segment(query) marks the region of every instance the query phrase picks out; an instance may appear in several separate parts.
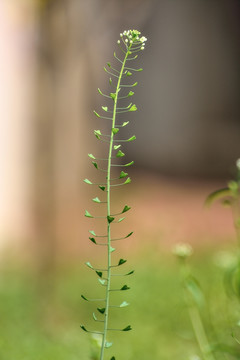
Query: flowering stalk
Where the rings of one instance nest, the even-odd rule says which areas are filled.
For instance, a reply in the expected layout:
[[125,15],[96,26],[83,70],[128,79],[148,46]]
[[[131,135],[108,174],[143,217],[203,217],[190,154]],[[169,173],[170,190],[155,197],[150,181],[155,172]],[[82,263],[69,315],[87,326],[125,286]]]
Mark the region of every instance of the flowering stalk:
[[[111,213],[111,191],[117,187],[130,183],[131,179],[125,171],[125,167],[129,167],[133,162],[122,164],[115,162],[125,156],[121,148],[123,142],[130,142],[136,139],[135,134],[127,139],[122,139],[118,138],[119,133],[121,128],[126,126],[130,122],[121,120],[121,114],[138,110],[136,105],[131,103],[123,107],[118,106],[119,101],[133,96],[134,92],[128,89],[137,86],[137,81],[133,84],[128,84],[127,79],[132,76],[134,72],[142,71],[142,69],[136,69],[128,67],[128,61],[132,61],[138,57],[137,52],[144,50],[146,39],[144,36],[140,37],[140,32],[136,30],[129,30],[120,35],[121,40],[117,41],[120,50],[124,55],[123,59],[119,58],[114,52],[114,57],[120,65],[120,70],[115,68],[109,63],[107,63],[108,67],[103,69],[112,76],[109,80],[110,85],[116,89],[108,95],[102,93],[99,88],[98,91],[101,95],[113,101],[112,109],[102,105],[102,110],[109,116],[104,116],[94,111],[94,113],[97,117],[111,122],[110,129],[108,134],[104,134],[99,130],[94,130],[94,134],[98,140],[108,143],[108,154],[107,158],[100,159],[91,154],[87,155],[92,159],[92,163],[96,169],[106,174],[105,181],[97,184],[87,179],[83,180],[90,185],[97,185],[101,191],[106,193],[105,199],[101,200],[97,197],[93,199],[96,204],[106,204],[106,215],[102,216],[93,216],[86,209],[85,216],[89,218],[101,218],[106,221],[107,235],[97,235],[94,230],[90,230],[90,241],[96,245],[106,246],[107,252],[107,263],[106,268],[100,269],[93,267],[90,262],[85,263],[88,267],[96,272],[100,285],[105,288],[105,297],[102,299],[89,299],[82,295],[82,298],[86,301],[104,301],[104,307],[98,307],[97,310],[104,318],[99,320],[93,312],[94,321],[103,323],[103,331],[93,331],[87,330],[85,326],[81,325],[82,330],[90,333],[97,334],[102,337],[100,356],[100,360],[104,360],[104,355],[105,349],[111,347],[112,343],[107,340],[107,335],[110,330],[121,331],[128,331],[132,329],[130,325],[120,329],[117,328],[109,329],[109,308],[116,307],[122,308],[129,305],[125,300],[119,305],[110,304],[110,295],[112,291],[124,291],[129,289],[128,285],[124,285],[118,289],[111,289],[111,281],[113,276],[126,276],[131,275],[133,271],[122,274],[112,274],[112,269],[117,268],[128,261],[122,258],[114,265],[112,265],[112,253],[115,249],[112,246],[112,242],[129,238],[133,232],[121,237],[115,239],[111,237],[111,230],[112,224],[121,222],[125,217],[118,217],[130,210],[129,206],[125,205],[121,211],[115,214]],[[117,178],[111,178],[112,167],[120,167],[120,172]],[[98,238],[103,238],[106,242],[99,242]],[[104,162],[108,164],[105,169]],[[110,360],[115,360],[114,355]],[[115,79],[115,83],[111,78]]]

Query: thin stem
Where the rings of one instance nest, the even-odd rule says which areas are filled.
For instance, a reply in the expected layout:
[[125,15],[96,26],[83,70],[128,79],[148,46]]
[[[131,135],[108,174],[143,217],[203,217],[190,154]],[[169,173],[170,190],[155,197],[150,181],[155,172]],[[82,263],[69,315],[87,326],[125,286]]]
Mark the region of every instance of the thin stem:
[[[109,221],[107,225],[108,243],[108,265],[107,278],[106,295],[106,299],[104,319],[104,328],[102,340],[101,352],[100,356],[100,360],[104,360],[104,352],[107,334],[108,327],[109,307],[110,294],[111,276],[111,225]],[[110,204],[111,194],[111,185],[110,181],[111,177],[111,165],[113,146],[113,141],[114,135],[112,131],[109,146],[107,174],[107,216],[111,216]],[[112,128],[116,128],[115,127],[117,108],[118,96],[122,77],[127,58],[128,57],[131,46],[129,46],[128,50],[122,63],[121,70],[118,79],[116,90],[116,95],[114,99],[114,103],[112,121]]]

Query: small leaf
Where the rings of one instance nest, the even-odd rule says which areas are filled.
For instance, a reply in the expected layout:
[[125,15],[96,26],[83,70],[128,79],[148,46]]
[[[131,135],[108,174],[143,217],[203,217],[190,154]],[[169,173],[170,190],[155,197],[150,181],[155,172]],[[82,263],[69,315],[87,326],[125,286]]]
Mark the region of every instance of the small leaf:
[[91,230],[88,232],[94,236],[96,236],[96,233],[92,230]]
[[123,218],[121,218],[117,221],[118,223],[122,222],[125,218],[124,216]]
[[133,269],[132,271],[128,272],[125,276],[131,275],[135,272],[134,271]]
[[107,216],[108,223],[112,223],[110,222],[114,221],[115,218],[111,216]]
[[135,82],[132,86],[133,87],[135,87],[138,83],[139,82]]
[[119,290],[126,291],[124,290],[129,290],[131,288],[126,285],[125,285]]
[[121,330],[124,331],[128,331],[132,330],[131,325],[128,325],[128,326]]
[[131,183],[131,178],[129,176],[124,183],[125,184]]
[[120,308],[130,306],[128,305],[130,304],[125,301],[124,301],[120,304]]
[[99,187],[98,185],[99,189],[102,189],[100,190],[105,191],[105,188],[107,187],[99,185]]
[[120,149],[116,155],[116,157],[121,157],[125,156],[125,155]]
[[80,325],[81,329],[86,332],[88,332],[88,330],[82,325]]
[[140,69],[135,70],[139,72],[143,71],[143,68],[138,68]]
[[112,128],[112,132],[114,135],[118,133],[119,131],[119,129],[117,128]]
[[134,92],[133,91],[129,91],[128,95],[126,96],[129,97],[134,95]]
[[100,118],[101,117],[95,110],[93,111],[96,116]]
[[114,101],[116,97],[116,94],[114,93],[110,93],[110,96]]
[[96,162],[92,162],[92,163],[97,170],[98,168],[98,164]]
[[88,154],[88,156],[92,159],[96,159],[94,155],[92,154]]
[[108,111],[108,107],[106,106],[102,106],[102,108],[106,113]]
[[112,79],[110,77],[109,79],[109,83],[111,86],[112,82]]
[[128,166],[130,166],[134,164],[134,161],[130,161],[132,162],[125,164],[126,168]]
[[103,95],[103,94],[100,89],[99,87],[98,89],[97,89],[100,94]]
[[115,360],[117,359],[113,356],[113,358],[112,356],[110,360]]
[[83,295],[81,295],[82,299],[86,300],[84,301],[90,301]]
[[92,185],[92,182],[88,179],[84,179],[84,182],[88,184]]
[[126,76],[131,76],[133,74],[129,71],[127,71],[126,74]]
[[89,237],[89,240],[95,244],[97,244],[95,238],[91,237]]
[[106,282],[107,281],[99,278],[98,281],[99,281],[101,285],[105,285]]
[[126,238],[130,237],[133,233],[134,232],[130,232],[125,238]]
[[125,205],[122,211],[122,213],[124,213],[130,210],[132,208],[130,207],[126,205]]
[[86,262],[85,265],[90,268],[93,269],[93,267],[90,262]]
[[85,217],[92,218],[94,217],[86,210],[85,211]]
[[106,313],[105,312],[105,308],[97,308],[98,311],[102,314]]
[[94,134],[98,140],[99,139],[100,139],[101,134],[102,135],[100,130],[94,130]]
[[123,171],[121,171],[119,178],[119,179],[124,178],[128,176],[128,173],[127,173]]
[[93,318],[96,322],[98,320],[94,312],[93,312],[92,316],[93,314]]
[[130,111],[137,111],[137,107],[134,103],[129,110]]
[[123,123],[122,126],[123,127],[127,125],[128,125],[129,121],[127,121]]
[[101,203],[100,199],[97,197],[96,197],[91,200],[97,203]]
[[116,249],[110,246],[110,252],[114,252],[115,250]]
[[116,150],[120,148],[122,146],[120,145],[114,145],[114,150]]
[[106,340],[105,344],[105,348],[109,348],[114,344],[111,342],[107,342]]
[[102,278],[103,273],[100,271],[95,271],[97,275],[101,278]]
[[127,262],[127,260],[121,258],[119,261],[118,266],[119,266]]
[[110,69],[111,67],[111,66],[110,62],[107,62],[107,64],[109,67]]
[[134,135],[127,140],[128,142],[133,141],[136,139],[136,136]]

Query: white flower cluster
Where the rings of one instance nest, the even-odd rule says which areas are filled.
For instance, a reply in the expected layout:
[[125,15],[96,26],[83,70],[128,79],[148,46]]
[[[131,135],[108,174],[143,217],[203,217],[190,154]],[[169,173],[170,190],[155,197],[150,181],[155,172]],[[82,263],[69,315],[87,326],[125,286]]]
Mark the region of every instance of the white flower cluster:
[[[145,46],[145,41],[146,43],[147,39],[145,36],[140,37],[141,34],[142,33],[137,30],[126,30],[122,33],[120,33],[120,39],[121,37],[126,46],[128,46],[128,44],[134,45],[138,45],[139,47],[139,49],[144,50]],[[117,43],[120,44],[120,40],[118,40]]]
[[193,252],[193,251],[192,247],[188,244],[184,243],[180,243],[175,245],[172,252],[173,252],[173,254],[181,258],[185,258],[191,256]]

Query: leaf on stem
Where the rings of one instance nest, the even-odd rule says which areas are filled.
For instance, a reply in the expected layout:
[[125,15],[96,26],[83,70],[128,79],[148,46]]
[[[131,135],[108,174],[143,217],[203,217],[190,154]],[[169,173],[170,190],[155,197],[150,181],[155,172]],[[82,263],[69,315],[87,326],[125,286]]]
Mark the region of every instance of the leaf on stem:
[[90,185],[94,184],[88,179],[84,179],[84,182]]
[[102,278],[103,273],[100,271],[95,271],[97,275],[101,278]]
[[127,173],[123,171],[121,171],[119,178],[119,179],[124,178],[128,176],[128,173]]
[[134,270],[131,271],[124,275],[127,276],[132,275],[134,272]]
[[127,142],[134,141],[136,138],[136,136],[134,135],[128,139]]
[[99,278],[98,281],[99,281],[101,285],[105,285],[106,282],[107,281]]
[[114,252],[115,250],[116,249],[110,246],[110,252]]
[[104,186],[99,185],[99,189],[102,189],[100,190],[105,191],[106,187]]
[[114,145],[114,150],[116,150],[120,148],[122,146],[120,145]]
[[92,159],[96,159],[94,155],[92,154],[88,154],[88,156]]
[[108,107],[106,106],[102,106],[102,111],[103,109],[106,113],[108,111]]
[[90,268],[93,269],[93,267],[90,262],[86,262],[85,265]]
[[129,290],[131,288],[126,285],[125,285],[119,290],[126,291],[124,290]]
[[101,117],[95,110],[93,111],[96,116],[100,118]]
[[104,308],[97,308],[98,311],[102,314],[104,314],[106,309]]
[[118,223],[122,222],[125,218],[126,217],[123,217],[121,218],[117,221]]
[[95,244],[97,244],[95,238],[91,237],[89,237],[89,240]]
[[131,178],[129,176],[124,183],[125,184],[131,183]]
[[129,121],[127,121],[123,123],[122,126],[123,127],[127,125],[128,125]]
[[124,331],[128,331],[132,330],[132,329],[131,325],[129,325],[123,329],[121,330]]
[[125,301],[124,301],[120,304],[120,308],[130,306],[128,305],[130,304]]
[[132,208],[127,205],[125,205],[122,211],[122,213],[124,213],[130,210]]
[[133,74],[129,71],[128,71],[124,74],[127,76],[131,76]]
[[94,134],[96,137],[96,138],[100,140],[100,136],[102,135],[100,130],[94,130]]
[[128,95],[126,96],[129,97],[134,95],[134,92],[133,91],[129,91]]
[[114,344],[111,342],[107,342],[106,340],[105,344],[105,348],[109,348]]
[[100,199],[97,197],[96,197],[91,200],[97,203],[101,203]]
[[125,156],[125,155],[120,149],[116,155],[116,157],[121,157]]
[[130,111],[137,111],[137,107],[134,103],[129,110]]
[[127,260],[121,258],[118,263],[118,267],[119,266],[127,262]]
[[125,238],[126,238],[130,237],[133,233],[134,232],[130,232]]
[[114,101],[116,97],[116,93],[110,93],[110,96]]
[[89,233],[93,235],[94,236],[96,236],[96,234],[93,230],[89,230]]
[[84,301],[90,301],[83,295],[81,295],[82,299],[86,300]]
[[130,161],[132,162],[125,164],[126,167],[130,166],[134,164],[134,161]]
[[112,132],[114,135],[118,133],[119,131],[119,129],[117,128],[112,128]]
[[85,217],[92,218],[94,217],[86,210],[85,211]]
[[82,325],[80,325],[80,327],[83,331],[88,332],[88,330]]
[[97,170],[98,168],[98,164],[97,163],[93,161],[92,163]]
[[115,218],[111,216],[107,216],[107,219],[109,224],[114,221]]

